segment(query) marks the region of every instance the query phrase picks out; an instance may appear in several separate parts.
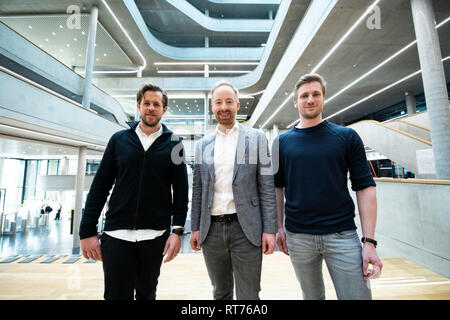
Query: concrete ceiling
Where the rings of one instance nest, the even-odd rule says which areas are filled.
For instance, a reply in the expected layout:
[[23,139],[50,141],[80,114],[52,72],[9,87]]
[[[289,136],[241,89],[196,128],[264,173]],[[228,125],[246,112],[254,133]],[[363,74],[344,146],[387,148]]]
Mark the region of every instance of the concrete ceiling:
[[[239,87],[241,94],[257,94],[243,103],[248,108],[240,111],[250,116],[256,114],[263,91],[269,83],[295,32],[301,23],[308,8],[312,2],[305,0],[292,0],[285,18],[263,63],[259,65],[210,65],[210,70],[223,71],[245,71],[249,74],[211,73],[207,79],[200,73],[185,74],[161,73],[161,71],[204,71],[204,66],[183,65],[169,66],[154,65],[154,62],[195,62],[199,59],[174,59],[163,55],[150,46],[137,21],[127,6],[131,1],[105,0],[41,0],[37,1],[29,0],[12,1],[0,0],[0,15],[9,19],[19,19],[11,17],[22,17],[22,26],[16,25],[17,31],[36,43],[54,28],[59,28],[62,22],[51,17],[67,15],[68,6],[78,6],[82,14],[88,14],[92,4],[99,7],[100,32],[104,32],[109,43],[99,43],[96,49],[97,58],[102,59],[101,54],[117,46],[115,55],[108,55],[112,60],[107,63],[95,62],[95,70],[112,70],[136,68],[143,63],[142,55],[147,63],[142,78],[136,78],[136,74],[95,74],[95,84],[122,102],[125,112],[134,115],[134,96],[141,82],[176,80],[177,86],[167,88],[169,95],[181,96],[168,103],[172,114],[203,114],[203,100],[198,104],[192,99],[183,98],[183,94],[204,94],[205,90],[199,90],[192,86],[197,80],[209,84],[223,78],[239,84],[263,68],[261,75]],[[381,16],[381,29],[370,30],[364,20],[318,70],[328,82],[327,99],[408,44],[415,39],[409,0],[382,0],[379,4]],[[260,127],[286,99],[299,76],[312,70],[328,51],[363,13],[372,1],[358,0],[339,0],[299,59],[291,66],[281,66],[287,70],[286,78],[271,95],[269,102],[249,121],[253,126]],[[325,118],[350,105],[420,69],[416,46],[412,46],[401,55],[326,104],[324,112]],[[133,3],[142,9],[141,14],[150,32],[157,31],[159,37],[170,45],[182,27],[185,34],[179,33],[178,41],[182,41],[186,33],[204,37],[205,31],[193,22],[181,19],[182,14],[164,0],[149,2],[138,0]],[[347,123],[403,100],[405,91],[415,94],[422,93],[421,77],[418,75],[329,120]],[[280,1],[260,1],[266,4],[255,5],[252,10],[230,4],[218,4],[213,1],[189,0],[190,4],[202,12],[208,8],[211,17],[226,19],[267,19],[264,13],[272,10],[274,19],[279,15]],[[266,125],[265,129],[277,124],[283,130],[299,116],[289,101]],[[450,16],[450,2],[446,0],[433,0],[437,24]],[[450,52],[449,32],[450,22],[439,29],[442,56],[447,57]],[[169,17],[178,17],[173,25],[157,29],[150,20],[163,21]],[[104,4],[108,5],[134,42],[134,46],[119,27],[117,22]],[[58,40],[58,45],[49,54],[56,54],[68,44],[65,37]],[[165,10],[151,10],[151,3],[171,8],[169,13]],[[36,19],[39,27],[28,28],[29,19]],[[80,44],[72,53],[77,56],[86,47]],[[449,76],[448,59],[444,64],[447,80]],[[218,32],[208,31],[210,35],[221,38]],[[225,40],[221,45],[224,51],[229,49]],[[71,66],[83,67],[82,60]],[[49,17],[45,19],[32,18],[38,16]],[[242,35],[237,35],[237,39],[242,42]],[[252,42],[254,34],[247,36]],[[244,59],[239,62],[256,62]],[[87,15],[81,25],[86,25]],[[63,61],[68,61],[76,57],[69,57]],[[253,6],[245,2],[241,5]],[[266,41],[271,37],[265,34]]]
[[[317,71],[327,80],[327,90],[326,99],[331,97],[406,46],[416,39],[409,0],[397,0],[395,1],[381,1],[379,5],[381,16],[381,29],[368,29],[365,19]],[[291,93],[294,85],[300,76],[313,70],[326,54],[364,12],[370,3],[363,1],[346,0],[338,3],[298,61],[291,68],[286,78],[259,117],[251,120],[252,126],[270,128],[276,123],[282,130],[298,118],[298,113],[291,100],[267,123],[267,121]],[[326,118],[343,109],[421,69],[416,45],[413,45],[403,53],[338,96],[325,104],[323,116]],[[423,93],[422,80],[420,74],[359,104],[345,112],[328,119],[333,122],[348,124],[367,115],[405,100],[405,91],[416,95]],[[450,22],[438,29],[442,58],[450,56]],[[450,16],[450,2],[445,0],[433,0],[437,25]],[[450,63],[447,59],[444,63],[446,78],[450,79]]]

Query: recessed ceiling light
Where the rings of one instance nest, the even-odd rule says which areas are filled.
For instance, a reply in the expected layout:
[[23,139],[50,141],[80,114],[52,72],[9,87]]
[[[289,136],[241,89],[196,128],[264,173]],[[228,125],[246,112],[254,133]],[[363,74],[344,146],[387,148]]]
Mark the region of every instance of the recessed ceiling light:
[[107,55],[107,53],[104,53],[105,58]]
[[61,25],[58,26],[60,27],[58,28],[63,29],[63,26]]
[[55,36],[57,34],[54,32],[52,32],[52,35]]
[[27,27],[30,29],[32,29],[32,26],[30,25]]
[[66,44],[66,47],[70,47],[70,44]]
[[82,55],[80,54],[77,55],[80,57],[82,57]]
[[83,31],[80,33],[83,35],[85,35],[85,32]]
[[45,41],[48,42],[50,40],[47,38],[45,38]]
[[72,39],[75,41],[77,41],[77,38]]

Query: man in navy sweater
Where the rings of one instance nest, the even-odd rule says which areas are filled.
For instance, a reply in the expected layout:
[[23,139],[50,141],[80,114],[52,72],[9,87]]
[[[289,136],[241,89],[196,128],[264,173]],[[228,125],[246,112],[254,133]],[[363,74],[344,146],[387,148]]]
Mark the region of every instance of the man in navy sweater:
[[[325,260],[335,288],[338,299],[372,299],[369,280],[380,276],[382,265],[375,248],[377,243],[374,238],[377,213],[376,190],[368,165],[363,144],[357,133],[352,129],[336,125],[322,119],[325,91],[325,83],[322,77],[316,74],[309,74],[301,77],[294,89],[294,105],[299,110],[300,120],[298,125],[275,139],[272,149],[274,165],[277,170],[274,177],[276,190],[278,223],[277,245],[282,252],[289,255],[301,287],[304,299],[325,299],[325,291],[322,270],[322,261]],[[351,185],[356,194],[363,236],[361,246],[354,221],[355,207],[347,187],[347,175],[348,171],[350,175]],[[373,269],[369,271],[369,265],[373,265]]]
[[[88,194],[80,226],[80,235],[83,257],[103,261],[105,287],[104,298],[108,300],[117,300],[133,299],[136,290],[136,299],[155,299],[157,286],[163,255],[167,255],[164,263],[172,260],[178,253],[181,247],[181,239],[188,209],[188,181],[182,143],[160,120],[167,109],[168,97],[162,89],[153,85],[144,85],[137,94],[137,107],[141,116],[141,121],[130,124],[130,129],[117,132],[111,138],[104,153],[101,163]],[[105,229],[99,241],[96,224],[113,184],[114,188],[109,201],[109,207],[105,217]],[[172,224],[173,228],[171,235],[169,229]]]

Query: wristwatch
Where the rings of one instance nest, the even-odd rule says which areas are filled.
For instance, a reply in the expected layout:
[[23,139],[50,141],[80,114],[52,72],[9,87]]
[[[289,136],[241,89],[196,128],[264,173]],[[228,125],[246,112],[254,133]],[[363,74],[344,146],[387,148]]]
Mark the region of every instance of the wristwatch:
[[182,236],[184,232],[184,229],[182,228],[174,228],[173,230],[172,228],[172,233],[175,234],[180,235],[178,236]]
[[373,244],[376,249],[377,246],[377,241],[373,239],[365,237],[362,237],[361,240],[362,243],[368,242]]

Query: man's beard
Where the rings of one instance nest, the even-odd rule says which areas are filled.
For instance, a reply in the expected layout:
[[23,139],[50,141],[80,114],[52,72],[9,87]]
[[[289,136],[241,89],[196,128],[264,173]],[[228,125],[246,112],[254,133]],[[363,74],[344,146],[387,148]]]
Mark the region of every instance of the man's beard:
[[322,113],[323,109],[324,108],[318,108],[316,109],[318,110],[311,114],[311,113],[304,111],[302,112],[301,110],[301,114],[304,119],[314,119],[316,118]]
[[156,119],[154,121],[150,122],[145,119],[145,117],[142,117],[141,120],[146,126],[151,127],[155,127],[160,122],[161,118],[162,117],[156,117]]

